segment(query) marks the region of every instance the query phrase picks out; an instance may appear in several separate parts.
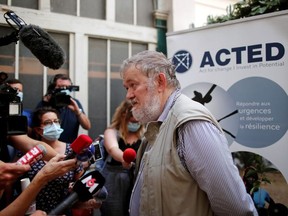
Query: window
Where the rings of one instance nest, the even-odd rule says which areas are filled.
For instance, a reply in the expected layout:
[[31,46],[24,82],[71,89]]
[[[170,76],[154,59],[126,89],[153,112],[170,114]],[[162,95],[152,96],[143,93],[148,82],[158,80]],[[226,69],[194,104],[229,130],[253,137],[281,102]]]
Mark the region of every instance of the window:
[[48,68],[48,70],[47,75],[48,75],[47,79],[48,83],[54,75],[59,73],[68,75],[69,73],[69,36],[68,34],[54,33],[49,32],[49,34],[58,44],[64,51],[65,55],[65,61],[63,65],[57,70],[55,70]]
[[107,114],[106,110],[107,100],[107,40],[103,39],[98,39],[90,38],[88,42],[88,57],[89,55],[88,64],[88,101],[89,117],[91,124],[91,128],[89,131],[90,137],[95,137],[100,134],[102,134],[106,128],[107,124],[107,117],[106,119]]
[[148,50],[148,48],[147,44],[133,43],[132,44],[132,55],[134,55],[142,51],[147,50]]
[[104,0],[81,0],[80,3],[80,16],[82,17],[86,17],[91,18],[100,19],[104,20],[106,17],[105,8],[106,1]]
[[153,27],[153,19],[154,21],[153,14],[153,2],[152,0],[148,0],[142,1],[144,0],[138,0],[137,3],[137,25],[149,27]]
[[[110,99],[111,97],[110,105],[111,103],[110,112],[110,120],[115,112],[115,109],[126,96],[126,91],[123,85],[119,70],[122,63],[128,56],[129,44],[128,42],[118,41],[111,41],[110,46],[111,48],[110,53],[111,53],[109,61],[108,61],[107,56],[107,39],[100,39],[90,38],[88,44],[89,49],[88,54],[89,58],[88,67],[89,72],[88,87],[89,118],[92,126],[88,133],[93,137],[103,133],[107,126],[107,105],[107,61],[108,63],[110,60],[111,84],[110,88],[111,92]],[[132,54],[134,54],[147,49],[147,44],[136,43],[132,43]]]
[[128,42],[116,41],[111,41],[111,104],[111,108],[110,113],[111,111],[111,117],[112,117],[117,106],[121,103],[123,99],[125,99],[126,94],[126,90],[123,86],[123,82],[119,72],[120,71],[120,67],[124,59],[128,58]]
[[[154,21],[153,14],[154,9],[153,6],[153,0],[117,0],[115,1],[116,7],[116,22],[124,23],[129,24],[136,24],[142,26],[153,27],[153,19]],[[136,17],[137,23],[134,23],[134,17]],[[134,2],[136,5],[136,10],[135,12],[134,6]]]
[[66,14],[71,15],[77,15],[77,0],[51,0],[51,12]]
[[[0,71],[2,71],[8,74],[9,78],[10,78],[14,77],[15,67],[15,43],[10,43],[10,44],[2,46],[0,46]],[[13,30],[9,27],[0,27],[0,31],[1,33],[0,37],[3,37],[10,34]]]
[[26,8],[35,9],[37,10],[38,8],[38,0],[24,0],[26,1],[22,0],[11,0],[12,4],[12,6],[14,6]]
[[124,23],[129,24],[133,24],[133,13],[134,15],[133,8],[133,0],[115,0],[116,10],[115,9],[116,16],[115,14],[116,20],[116,22]]

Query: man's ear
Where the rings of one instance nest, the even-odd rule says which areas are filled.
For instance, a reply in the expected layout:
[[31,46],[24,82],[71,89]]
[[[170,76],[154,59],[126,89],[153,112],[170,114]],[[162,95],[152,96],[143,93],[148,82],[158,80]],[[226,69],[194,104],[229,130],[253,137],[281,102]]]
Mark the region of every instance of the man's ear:
[[159,72],[158,79],[158,84],[159,90],[160,88],[163,92],[164,91],[167,85],[166,76],[166,74],[161,72],[160,74]]

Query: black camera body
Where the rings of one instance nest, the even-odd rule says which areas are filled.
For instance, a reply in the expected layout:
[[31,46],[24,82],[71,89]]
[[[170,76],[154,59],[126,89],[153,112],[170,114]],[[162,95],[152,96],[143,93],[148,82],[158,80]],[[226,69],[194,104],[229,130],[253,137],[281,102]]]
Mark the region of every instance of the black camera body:
[[79,86],[71,85],[71,86],[63,88],[59,88],[53,89],[50,93],[51,97],[49,101],[51,106],[55,108],[60,108],[68,106],[70,103],[71,105],[71,101],[70,99],[71,97],[69,93],[75,91],[79,91]]
[[[22,116],[23,105],[20,99],[17,95],[17,90],[16,90],[10,86],[5,83],[4,84],[4,80],[1,80],[0,87],[0,129],[1,137],[3,138],[7,136],[8,135],[17,135],[26,134],[27,132],[28,125],[26,116]],[[4,72],[1,72],[1,75],[3,75]]]

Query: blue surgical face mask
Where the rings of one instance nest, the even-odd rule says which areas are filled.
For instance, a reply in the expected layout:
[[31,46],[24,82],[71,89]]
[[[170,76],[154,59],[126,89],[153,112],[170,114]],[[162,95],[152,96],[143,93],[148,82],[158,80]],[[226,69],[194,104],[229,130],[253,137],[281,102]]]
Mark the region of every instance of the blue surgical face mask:
[[128,131],[130,132],[134,132],[138,131],[138,129],[142,126],[140,124],[136,122],[137,123],[131,122],[129,122],[127,126],[128,127]]
[[43,138],[48,139],[46,140],[54,141],[58,139],[63,131],[64,131],[60,126],[59,124],[53,123],[52,125],[48,125],[44,127],[43,132]]
[[20,99],[21,103],[23,100],[23,92],[18,91],[17,94],[17,95]]

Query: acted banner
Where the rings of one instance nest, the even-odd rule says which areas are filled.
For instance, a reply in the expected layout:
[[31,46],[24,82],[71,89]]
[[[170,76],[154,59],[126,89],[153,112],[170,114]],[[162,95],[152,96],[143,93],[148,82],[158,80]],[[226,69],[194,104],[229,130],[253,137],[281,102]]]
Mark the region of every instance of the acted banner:
[[288,13],[284,11],[232,21],[221,24],[215,24],[199,28],[167,34],[168,57],[172,59],[176,67],[177,76],[180,81],[183,93],[192,99],[201,103],[211,111],[221,125],[226,135],[232,152],[244,151],[258,154],[270,161],[283,175],[288,183],[288,136],[287,132],[288,122],[288,100],[287,96],[288,88]]

